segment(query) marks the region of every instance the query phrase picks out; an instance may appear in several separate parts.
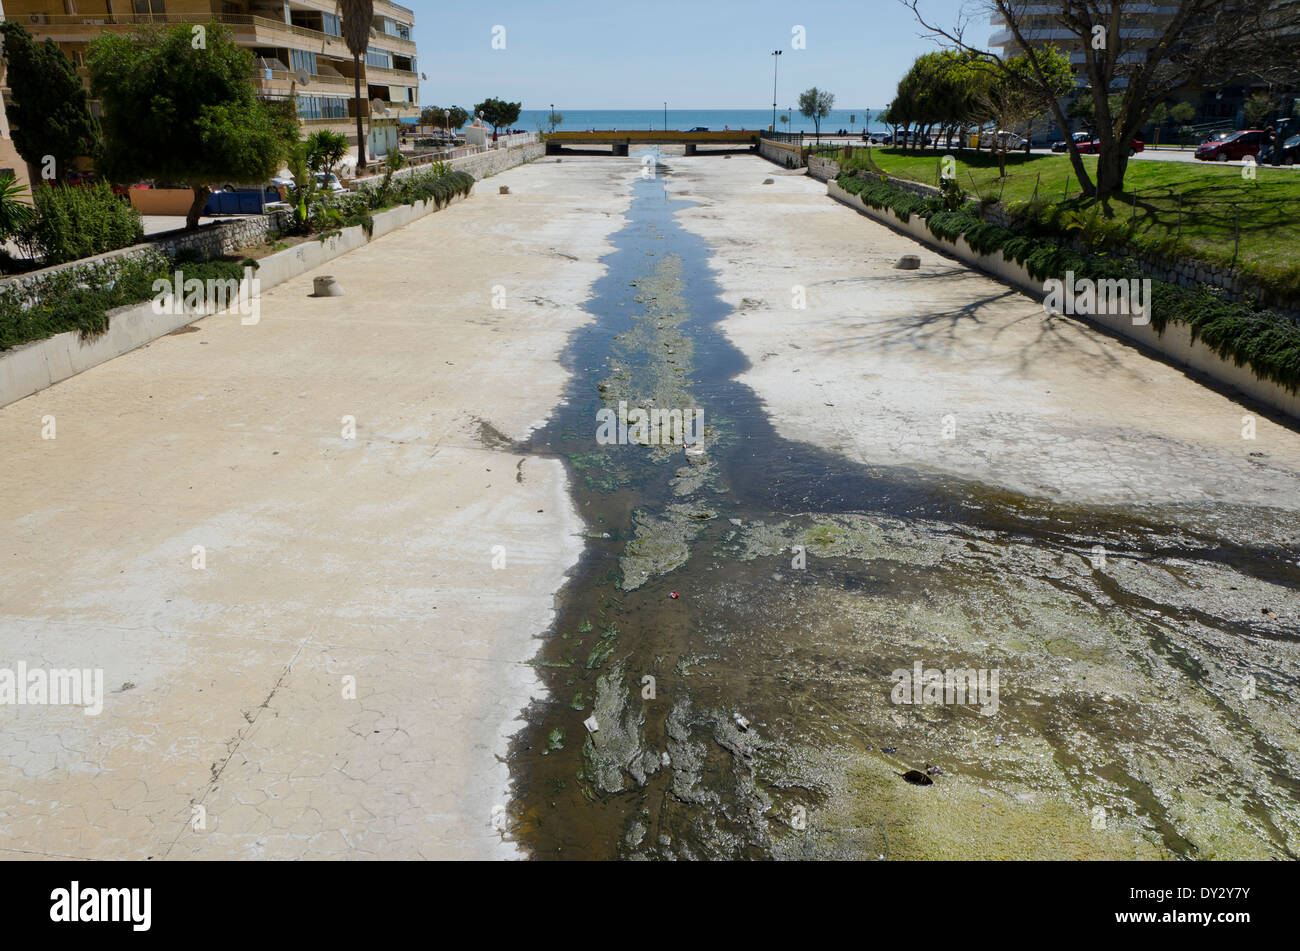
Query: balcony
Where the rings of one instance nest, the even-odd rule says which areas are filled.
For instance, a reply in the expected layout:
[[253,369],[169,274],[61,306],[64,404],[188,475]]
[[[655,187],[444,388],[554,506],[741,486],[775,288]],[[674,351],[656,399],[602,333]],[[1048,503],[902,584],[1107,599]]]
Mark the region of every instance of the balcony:
[[[88,42],[105,32],[131,33],[148,26],[202,25],[215,21],[231,30],[240,46],[269,46],[306,49],[336,57],[351,59],[351,54],[341,37],[263,17],[238,14],[203,14],[193,14],[35,15],[39,20],[21,21],[39,39],[49,37],[62,42]],[[416,51],[416,43],[380,34],[386,48],[413,56]]]
[[298,82],[295,73],[285,70],[272,69],[268,79],[264,70],[258,70],[255,74],[254,79],[259,95],[272,98],[288,97],[293,92],[303,95],[334,95],[351,97],[354,93],[354,83],[352,79],[340,76],[318,75],[311,76],[309,82],[305,84]]
[[419,78],[417,73],[413,71],[406,71],[366,65],[365,70],[365,80],[371,83],[382,85],[413,86],[419,86]]
[[[1050,42],[1057,45],[1074,46],[1082,42],[1078,34],[1066,27],[1041,28],[1022,28],[1020,32],[1027,42],[1040,44]],[[1151,27],[1123,27],[1120,32],[1120,40],[1153,40],[1164,34]],[[994,34],[989,41],[990,47],[1006,47],[1017,43],[1014,32],[1008,28]]]

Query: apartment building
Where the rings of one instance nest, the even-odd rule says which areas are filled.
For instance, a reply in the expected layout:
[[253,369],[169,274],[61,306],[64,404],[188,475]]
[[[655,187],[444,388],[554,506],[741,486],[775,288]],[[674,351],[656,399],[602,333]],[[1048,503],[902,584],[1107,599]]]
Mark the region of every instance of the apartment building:
[[[12,140],[5,107],[2,99],[0,99],[0,175],[9,174],[17,182],[27,188],[30,195],[30,182],[26,163],[17,153]],[[0,85],[4,82],[5,63],[0,58]],[[0,22],[5,19],[4,3],[0,2]]]
[[[324,127],[345,134],[355,146],[354,63],[342,35],[339,11],[335,0],[6,0],[7,17],[23,24],[36,38],[52,37],[74,61],[85,78],[87,45],[105,31],[130,32],[142,25],[192,25],[217,21],[230,30],[238,43],[256,56],[254,79],[261,96],[268,99],[296,98],[299,117],[306,133]],[[370,45],[361,63],[362,114],[368,139],[367,153],[381,156],[396,144],[398,123],[402,118],[419,114],[419,77],[416,46],[413,37],[414,11],[387,0],[376,0]]]
[[[1082,88],[1088,85],[1083,47],[1084,40],[1058,22],[1062,4],[1058,3],[1026,3],[1017,7],[1020,30],[1026,41],[1036,46],[1055,45],[1066,53],[1075,69],[1077,86]],[[1120,35],[1124,51],[1120,58],[1121,63],[1141,62],[1177,12],[1177,6],[1170,3],[1126,3]],[[1221,87],[1187,89],[1178,97],[1193,102],[1203,120],[1222,120],[1228,125],[1240,121],[1243,103],[1254,91],[1270,84],[1252,75]],[[1300,0],[1273,0],[1270,11],[1271,25],[1280,37],[1296,37],[1300,49]],[[989,40],[989,48],[1004,56],[1016,55],[1021,47],[1001,12],[995,12],[990,19],[995,31]],[[1121,89],[1126,81],[1120,76],[1113,85]]]
[[[1053,45],[1065,52],[1075,70],[1077,86],[1087,86],[1086,63],[1083,39],[1059,22],[1061,3],[1026,4],[1018,8],[1017,24],[1024,39],[1035,46]],[[1177,11],[1174,5],[1152,3],[1148,4],[1124,4],[1125,15],[1120,34],[1125,53],[1120,56],[1120,63],[1140,62],[1145,56],[1148,41],[1152,46],[1162,34]],[[989,41],[989,47],[1001,56],[1010,57],[1018,54],[1021,48],[1005,17],[998,11],[991,16],[991,23],[995,30]]]

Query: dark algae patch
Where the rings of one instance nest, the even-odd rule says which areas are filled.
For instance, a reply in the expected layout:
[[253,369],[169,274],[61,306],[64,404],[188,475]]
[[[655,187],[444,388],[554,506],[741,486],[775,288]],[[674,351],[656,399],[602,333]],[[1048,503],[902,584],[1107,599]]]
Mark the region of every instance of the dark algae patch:
[[[680,226],[662,176],[635,182],[633,202],[587,308],[596,320],[575,334],[563,358],[573,374],[563,407],[525,449],[564,460],[588,536],[587,551],[560,597],[559,614],[535,661],[549,697],[532,705],[512,748],[514,834],[536,858],[1211,858],[1300,856],[1300,716],[1293,701],[1300,667],[1296,555],[1279,539],[1296,538],[1295,514],[1277,511],[1260,528],[1260,511],[1216,506],[1081,507],[1058,504],[974,483],[880,465],[860,466],[826,449],[779,437],[754,393],[736,381],[746,362],[720,331],[728,311],[709,268],[710,246]],[[598,445],[597,411],[626,408],[703,410],[703,451],[672,442]],[[895,671],[922,668],[998,671],[997,704],[894,703]]]

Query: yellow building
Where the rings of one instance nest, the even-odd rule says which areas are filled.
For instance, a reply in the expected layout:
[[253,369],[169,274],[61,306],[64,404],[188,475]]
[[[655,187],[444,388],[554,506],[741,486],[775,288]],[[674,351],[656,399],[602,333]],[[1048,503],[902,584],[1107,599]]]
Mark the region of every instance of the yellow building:
[[[347,135],[355,147],[354,61],[343,38],[336,0],[63,0],[4,0],[7,18],[23,24],[36,38],[52,37],[73,60],[84,78],[87,43],[106,31],[130,32],[144,24],[204,24],[215,20],[230,29],[239,45],[250,50],[258,60],[254,78],[261,97],[278,100],[296,95],[299,116],[306,133],[324,127]],[[419,77],[413,33],[414,11],[386,0],[375,0],[370,44],[361,66],[362,116],[366,123],[369,155],[385,155],[388,141],[395,139],[394,124],[403,117],[419,115]]]

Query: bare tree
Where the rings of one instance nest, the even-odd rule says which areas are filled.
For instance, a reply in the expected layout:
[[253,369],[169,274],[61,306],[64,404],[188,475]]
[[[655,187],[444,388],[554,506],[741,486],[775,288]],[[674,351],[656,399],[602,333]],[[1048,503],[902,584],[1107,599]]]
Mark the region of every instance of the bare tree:
[[[1032,19],[1045,16],[1050,28],[1064,30],[1074,37],[1069,46],[1082,52],[1099,144],[1095,183],[1072,140],[1067,139],[1068,153],[1084,194],[1099,201],[1109,215],[1109,197],[1122,191],[1133,138],[1144,127],[1155,107],[1183,87],[1225,81],[1252,57],[1274,55],[1279,24],[1272,0],[1178,0],[1167,5],[1173,12],[1149,37],[1132,28],[1152,13],[1151,3],[1137,0],[1047,0],[1031,8],[1024,0],[974,0],[964,8],[955,25],[945,27],[928,20],[919,9],[921,0],[900,0],[939,44],[979,54],[1001,74],[1015,81],[1015,71],[999,53],[986,51],[974,36],[966,37],[972,26],[998,14],[1014,38],[1017,54],[1023,53],[1030,68],[1019,81],[1046,105],[1060,129],[1070,128],[1059,98],[1051,94],[1042,45],[1035,42],[1042,29],[1032,26]],[[1121,97],[1114,108],[1109,98],[1113,91]]]

